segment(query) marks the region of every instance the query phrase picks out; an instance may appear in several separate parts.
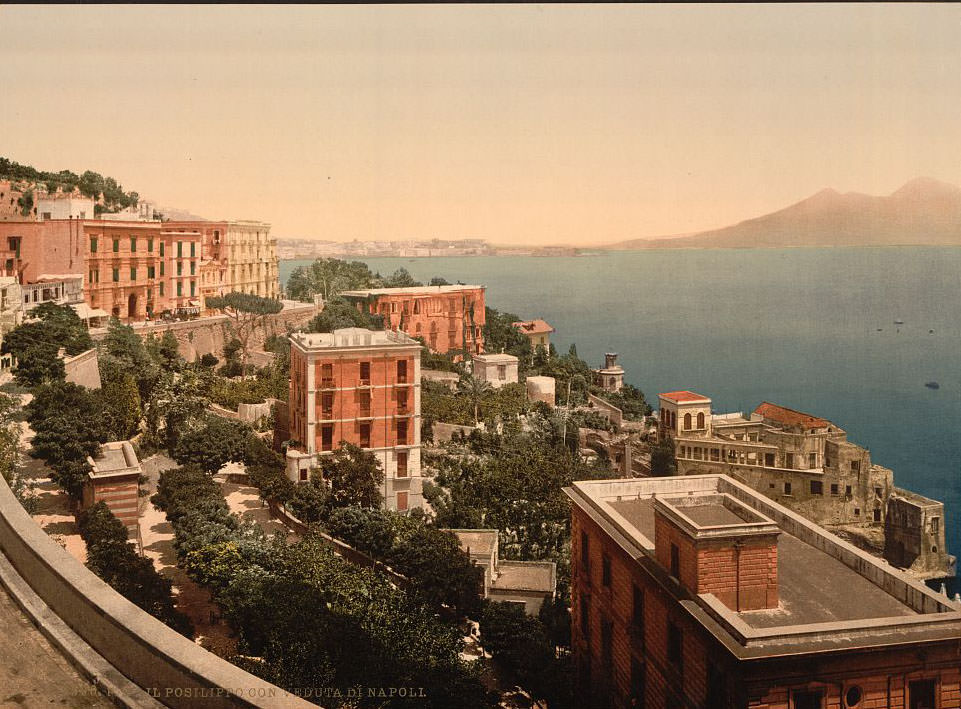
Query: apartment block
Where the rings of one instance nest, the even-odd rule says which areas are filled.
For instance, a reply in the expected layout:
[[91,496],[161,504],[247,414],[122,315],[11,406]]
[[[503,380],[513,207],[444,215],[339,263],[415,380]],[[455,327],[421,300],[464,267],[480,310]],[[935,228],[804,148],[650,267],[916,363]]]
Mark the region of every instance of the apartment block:
[[404,334],[390,331],[372,331],[360,328],[346,328],[329,333],[294,333],[291,337],[291,375],[289,405],[289,436],[298,443],[287,454],[288,474],[294,482],[307,480],[311,468],[346,441],[376,454],[385,474],[383,493],[385,504],[389,509],[403,511],[422,506],[420,415],[420,344]]
[[833,709],[857,708],[956,709],[961,706],[961,605],[725,474],[676,477],[575,482],[566,492],[572,507],[572,646],[576,676],[577,705],[588,708]]
[[442,353],[461,350],[475,355],[483,352],[483,327],[485,323],[485,287],[476,285],[449,285],[345,291],[341,295],[363,312],[382,316],[386,328],[402,331],[413,337],[422,338],[432,352]]

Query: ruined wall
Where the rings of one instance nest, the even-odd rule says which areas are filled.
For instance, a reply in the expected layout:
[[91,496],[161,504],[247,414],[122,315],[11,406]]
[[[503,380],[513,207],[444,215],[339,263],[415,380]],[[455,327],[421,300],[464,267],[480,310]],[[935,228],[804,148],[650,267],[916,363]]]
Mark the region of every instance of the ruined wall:
[[98,353],[96,347],[72,357],[64,357],[65,380],[91,389],[100,389],[102,385],[99,370]]
[[885,524],[885,542],[884,557],[893,565],[924,577],[938,578],[952,573],[953,559],[948,555],[945,547],[944,510],[942,503],[897,488],[888,501],[888,509]]

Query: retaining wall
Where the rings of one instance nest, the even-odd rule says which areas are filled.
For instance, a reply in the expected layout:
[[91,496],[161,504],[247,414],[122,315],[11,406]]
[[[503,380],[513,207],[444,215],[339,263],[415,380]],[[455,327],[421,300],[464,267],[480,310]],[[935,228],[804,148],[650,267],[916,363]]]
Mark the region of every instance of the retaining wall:
[[0,549],[33,591],[85,642],[125,676],[168,706],[176,708],[277,707],[306,708],[315,706],[230,664],[171,629],[124,598],[48,537],[26,512],[11,492],[6,482],[0,477]]

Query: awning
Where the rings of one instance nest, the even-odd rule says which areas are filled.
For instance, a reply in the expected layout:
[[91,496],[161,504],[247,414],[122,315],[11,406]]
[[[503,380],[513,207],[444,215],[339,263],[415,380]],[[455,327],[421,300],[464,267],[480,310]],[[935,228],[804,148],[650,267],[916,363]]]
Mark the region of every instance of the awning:
[[86,303],[70,304],[70,306],[83,321],[95,318],[105,318],[109,316],[104,310],[97,308],[91,308]]
[[192,299],[188,301],[191,306],[200,307],[201,304],[199,300]]

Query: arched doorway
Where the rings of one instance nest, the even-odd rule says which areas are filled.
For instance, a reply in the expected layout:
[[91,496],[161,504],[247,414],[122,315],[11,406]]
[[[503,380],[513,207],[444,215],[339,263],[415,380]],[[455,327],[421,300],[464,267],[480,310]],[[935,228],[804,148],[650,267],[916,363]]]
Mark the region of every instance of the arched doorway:
[[135,318],[137,313],[137,295],[134,293],[129,296],[128,301],[128,312],[127,314],[129,318]]

